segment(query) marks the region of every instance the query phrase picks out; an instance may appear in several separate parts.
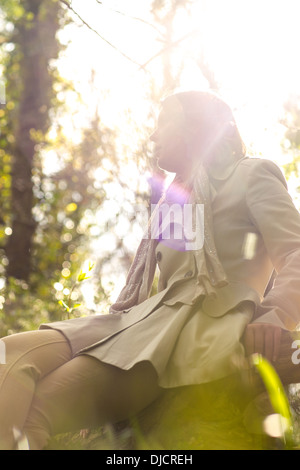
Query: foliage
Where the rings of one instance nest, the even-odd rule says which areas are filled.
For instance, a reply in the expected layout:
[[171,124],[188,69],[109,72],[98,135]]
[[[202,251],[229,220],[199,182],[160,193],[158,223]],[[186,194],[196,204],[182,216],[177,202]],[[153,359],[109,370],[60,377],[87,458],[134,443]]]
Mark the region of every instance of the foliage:
[[270,401],[275,413],[276,413],[275,418],[279,420],[281,430],[280,437],[283,441],[286,448],[290,448],[292,444],[293,428],[293,422],[292,415],[288,399],[283,386],[273,366],[269,362],[269,361],[259,354],[254,354],[251,358],[252,363],[258,371],[264,383],[269,396]]
[[81,304],[72,302],[72,295],[74,291],[78,284],[88,279],[90,279],[90,276],[86,276],[91,272],[94,267],[94,263],[89,262],[87,269],[87,272],[83,272],[82,268],[77,276],[77,278],[69,290],[69,292],[66,301],[62,300],[58,302],[66,311],[68,315],[68,320],[73,311],[81,306]]
[[[25,127],[30,125],[30,114],[20,115],[20,103],[22,91],[22,84],[20,80],[20,69],[22,61],[21,46],[25,23],[32,29],[38,20],[33,12],[25,9],[35,7],[32,1],[22,5],[17,1],[0,1],[0,8],[4,14],[4,26],[0,49],[6,86],[6,104],[0,108],[0,124],[1,128],[0,145],[0,244],[1,258],[0,265],[1,335],[23,330],[36,328],[42,321],[60,320],[64,318],[56,301],[62,301],[68,289],[67,284],[72,273],[79,269],[89,252],[90,229],[94,222],[86,222],[87,211],[93,212],[100,206],[106,195],[102,187],[95,181],[94,172],[101,164],[102,158],[115,159],[114,132],[102,126],[98,115],[93,116],[86,128],[81,130],[82,138],[76,145],[66,138],[61,120],[67,111],[66,96],[71,93],[76,96],[73,86],[60,77],[54,62],[49,63],[51,79],[44,90],[49,96],[49,109],[48,124],[44,131],[35,128],[30,129],[30,139],[35,142],[30,181],[33,194],[31,215],[34,225],[31,252],[30,278],[25,280],[5,275],[9,261],[6,255],[6,248],[12,235],[14,219],[12,201],[13,191],[12,180],[14,171],[16,132],[20,125]],[[52,156],[58,160],[60,170],[45,175],[44,162]],[[69,22],[60,10],[59,21],[62,28]],[[105,300],[106,296],[98,281],[98,295],[100,300]],[[107,171],[107,179],[111,179],[111,174]],[[58,49],[63,50],[62,46],[57,45]],[[46,39],[46,45],[52,43]],[[54,28],[49,24],[49,31]]]
[[283,152],[290,157],[288,163],[284,164],[284,170],[287,178],[294,174],[297,178],[299,176],[300,154],[300,96],[291,95],[284,105],[283,114],[281,123],[286,129],[283,142],[282,143]]

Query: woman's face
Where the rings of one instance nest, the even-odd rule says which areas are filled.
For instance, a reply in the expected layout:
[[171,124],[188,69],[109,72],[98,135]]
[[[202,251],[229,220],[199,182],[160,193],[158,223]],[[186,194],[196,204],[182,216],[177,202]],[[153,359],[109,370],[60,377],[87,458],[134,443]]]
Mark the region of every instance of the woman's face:
[[186,171],[187,161],[187,150],[186,139],[182,115],[174,110],[167,108],[163,108],[158,118],[156,129],[150,138],[154,143],[154,156],[157,160],[157,163],[160,168],[170,172],[180,174]]

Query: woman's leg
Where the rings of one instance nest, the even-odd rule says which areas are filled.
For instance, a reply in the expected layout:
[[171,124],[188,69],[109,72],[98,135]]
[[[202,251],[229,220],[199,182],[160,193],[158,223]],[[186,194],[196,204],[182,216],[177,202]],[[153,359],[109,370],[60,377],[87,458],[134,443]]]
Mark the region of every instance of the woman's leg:
[[12,449],[14,445],[12,427],[25,432],[31,449],[41,449],[45,447],[50,435],[105,423],[120,421],[136,413],[152,402],[162,392],[157,383],[157,375],[151,364],[147,362],[139,363],[128,371],[103,363],[89,356],[79,356],[72,359],[70,347],[64,336],[55,330],[40,330],[13,335],[2,339],[6,347],[6,364],[0,365],[0,449]]
[[39,330],[11,335],[1,340],[5,346],[5,364],[0,364],[0,449],[10,449],[14,446],[13,431],[13,427],[22,430],[28,415],[36,388],[37,382],[50,372],[71,359],[71,351],[68,342],[62,334],[54,330]]
[[158,397],[162,390],[157,386],[157,377],[154,367],[148,362],[141,362],[128,371],[106,364],[86,355],[81,355],[68,362],[46,376],[38,383],[34,399],[24,428],[31,450],[43,449],[47,443],[49,436],[70,431],[76,431],[85,427],[98,426],[107,422],[117,422],[127,418],[143,409]]

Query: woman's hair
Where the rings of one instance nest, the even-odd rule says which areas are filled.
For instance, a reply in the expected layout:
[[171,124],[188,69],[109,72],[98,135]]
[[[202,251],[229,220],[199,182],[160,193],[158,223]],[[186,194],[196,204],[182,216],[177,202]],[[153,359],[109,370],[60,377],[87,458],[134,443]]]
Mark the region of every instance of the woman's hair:
[[181,114],[183,118],[183,123],[188,133],[188,137],[199,147],[200,157],[208,163],[213,160],[218,155],[231,153],[237,159],[244,157],[246,153],[246,148],[238,129],[231,109],[228,104],[212,92],[190,91],[186,91],[173,94],[165,99],[162,104],[164,108],[170,108],[173,112]]

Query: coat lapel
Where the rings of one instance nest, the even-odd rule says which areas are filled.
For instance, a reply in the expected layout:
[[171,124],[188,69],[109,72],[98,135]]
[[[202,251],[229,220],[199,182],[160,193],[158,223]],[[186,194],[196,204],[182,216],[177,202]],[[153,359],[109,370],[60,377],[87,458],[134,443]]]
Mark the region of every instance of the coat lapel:
[[208,171],[209,180],[210,184],[211,203],[212,205],[215,199],[218,194],[219,190],[223,185],[230,177],[233,173],[239,164],[246,159],[249,159],[249,157],[244,157],[236,161],[235,160],[223,167],[221,165],[217,165],[213,167],[211,167]]

